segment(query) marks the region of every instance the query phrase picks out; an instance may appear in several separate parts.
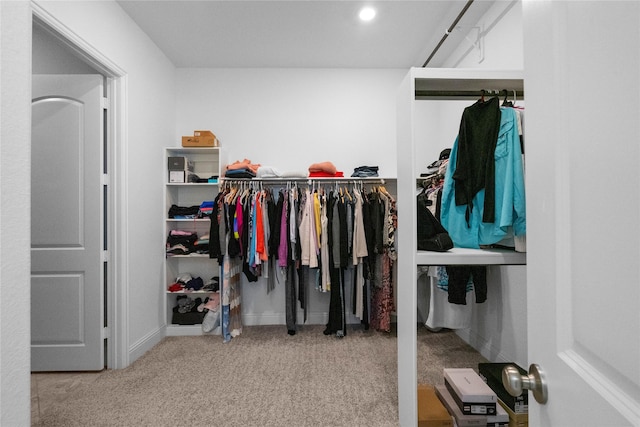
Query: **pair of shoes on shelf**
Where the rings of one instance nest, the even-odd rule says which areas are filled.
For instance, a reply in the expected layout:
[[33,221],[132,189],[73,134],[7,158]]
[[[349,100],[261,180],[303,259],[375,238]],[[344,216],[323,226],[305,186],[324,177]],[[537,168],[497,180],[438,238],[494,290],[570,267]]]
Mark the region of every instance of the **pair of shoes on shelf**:
[[220,324],[220,293],[213,293],[205,302],[202,306],[203,311],[207,310],[202,323],[202,328],[203,332],[210,332],[217,328]]
[[219,276],[214,276],[216,277],[212,277],[209,281],[207,281],[202,288],[203,291],[209,291],[218,292],[219,290]]

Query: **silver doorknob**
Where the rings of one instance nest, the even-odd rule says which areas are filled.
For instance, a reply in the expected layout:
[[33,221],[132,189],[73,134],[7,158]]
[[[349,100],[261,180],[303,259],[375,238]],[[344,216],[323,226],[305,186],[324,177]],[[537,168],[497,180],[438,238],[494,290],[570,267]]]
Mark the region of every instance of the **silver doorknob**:
[[503,385],[509,394],[515,397],[520,396],[524,390],[531,390],[536,401],[541,404],[545,404],[548,398],[547,389],[547,385],[544,372],[537,364],[531,364],[529,368],[529,375],[522,375],[518,369],[512,365],[504,366],[502,373],[502,381]]

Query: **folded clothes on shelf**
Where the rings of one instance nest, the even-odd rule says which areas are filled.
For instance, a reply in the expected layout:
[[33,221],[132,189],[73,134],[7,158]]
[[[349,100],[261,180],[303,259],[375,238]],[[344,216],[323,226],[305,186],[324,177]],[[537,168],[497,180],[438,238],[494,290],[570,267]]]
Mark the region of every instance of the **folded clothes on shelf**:
[[350,176],[353,177],[364,177],[362,178],[371,177],[378,177],[378,170],[379,170],[378,166],[361,166],[354,168],[354,173]]

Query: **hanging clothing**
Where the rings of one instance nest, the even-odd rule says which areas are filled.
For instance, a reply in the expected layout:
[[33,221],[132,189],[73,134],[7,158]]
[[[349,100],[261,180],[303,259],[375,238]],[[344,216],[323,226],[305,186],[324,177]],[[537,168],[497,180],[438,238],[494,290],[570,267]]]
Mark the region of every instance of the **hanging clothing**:
[[446,266],[446,270],[448,277],[448,302],[453,304],[466,305],[466,295],[470,283],[472,283],[476,298],[476,303],[484,303],[487,298],[487,266],[478,266],[470,265],[468,266]]
[[464,206],[467,222],[473,208],[473,200],[478,191],[485,189],[486,197],[482,221],[493,222],[494,216],[493,198],[495,193],[494,189],[495,167],[493,158],[500,126],[500,112],[499,99],[495,97],[485,101],[480,100],[465,109],[462,115],[458,137],[456,166],[452,177],[455,183],[455,206]]
[[[298,190],[297,186],[276,192],[244,188],[224,188],[215,199],[211,217],[211,240],[217,241],[220,248],[213,244],[213,256],[220,256],[226,273],[222,293],[224,304],[222,315],[224,336],[227,341],[242,328],[239,310],[241,273],[247,281],[265,285],[267,293],[279,286],[284,286],[286,327],[289,334],[293,335],[297,332],[298,308],[304,309],[304,322],[307,320],[309,290],[312,285],[320,292],[329,292],[329,312],[325,333],[343,337],[347,334],[347,309],[357,316],[367,329],[371,323],[378,330],[389,331],[393,300],[392,272],[395,255],[395,200],[381,187],[369,193],[355,187],[351,189],[335,187],[333,191],[327,191],[322,185],[312,191],[308,188]],[[346,300],[349,284],[352,298]]]
[[479,190],[472,199],[473,208],[470,213],[466,206],[457,206],[457,187],[454,177],[461,162],[457,162],[459,138],[454,142],[442,192],[441,223],[449,233],[456,247],[478,248],[482,245],[492,245],[511,235],[524,235],[526,231],[526,212],[524,182],[524,173],[520,141],[518,131],[516,114],[512,108],[501,108],[499,135],[494,152],[494,163],[493,206],[494,222],[483,222],[483,210],[487,203],[486,189]]
[[241,334],[242,330],[241,303],[241,298],[240,277],[242,270],[242,260],[238,258],[225,257],[223,263],[223,279],[220,284],[221,288],[222,320],[221,319],[223,340],[228,343],[232,338]]

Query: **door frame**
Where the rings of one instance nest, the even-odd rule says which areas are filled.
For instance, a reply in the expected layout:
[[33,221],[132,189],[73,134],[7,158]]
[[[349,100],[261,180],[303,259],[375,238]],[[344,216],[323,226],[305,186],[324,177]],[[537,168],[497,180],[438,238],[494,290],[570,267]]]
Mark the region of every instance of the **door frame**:
[[127,211],[127,154],[125,148],[127,144],[127,76],[126,72],[102,53],[72,32],[63,24],[35,3],[31,2],[32,22],[78,54],[83,60],[105,76],[105,86],[110,104],[108,110],[105,142],[107,149],[105,153],[109,160],[108,204],[107,217],[108,231],[107,238],[109,242],[106,300],[106,338],[109,344],[105,353],[107,369],[120,369],[129,365],[128,334],[128,283],[127,224],[125,220]]

